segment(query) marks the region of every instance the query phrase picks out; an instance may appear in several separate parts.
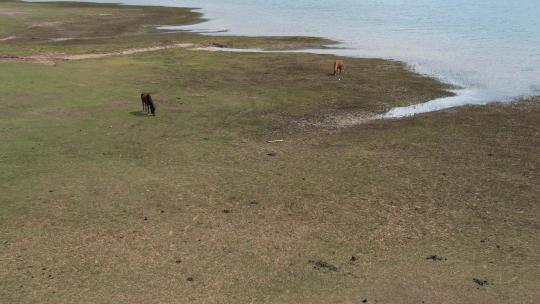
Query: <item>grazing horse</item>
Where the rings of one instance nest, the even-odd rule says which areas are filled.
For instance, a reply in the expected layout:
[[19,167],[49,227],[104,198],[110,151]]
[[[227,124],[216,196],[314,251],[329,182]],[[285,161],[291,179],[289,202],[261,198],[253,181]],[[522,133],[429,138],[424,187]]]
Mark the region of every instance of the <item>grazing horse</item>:
[[141,98],[143,109],[144,112],[149,113],[150,113],[155,116],[155,110],[156,108],[154,103],[149,93],[144,92],[142,93],[141,94]]
[[344,67],[344,61],[342,60],[336,60],[334,64],[333,74],[331,75],[341,74]]

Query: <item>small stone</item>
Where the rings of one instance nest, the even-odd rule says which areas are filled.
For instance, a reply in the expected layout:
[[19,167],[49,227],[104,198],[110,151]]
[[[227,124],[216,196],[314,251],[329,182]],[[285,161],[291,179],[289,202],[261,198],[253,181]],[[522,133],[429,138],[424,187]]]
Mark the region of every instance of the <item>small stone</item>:
[[176,264],[180,264],[182,262],[181,258],[176,258],[175,261]]
[[228,209],[224,209],[222,212],[226,214],[233,212],[232,211]]
[[250,204],[253,205],[257,205],[258,203],[258,202],[254,200],[255,201],[251,201]]
[[265,154],[268,156],[274,156],[278,155],[274,152],[270,152],[270,153]]
[[353,255],[350,260],[353,261],[353,262],[357,260],[357,257]]
[[362,303],[367,303],[367,301],[369,300],[366,299],[362,300]]
[[193,277],[189,277],[188,276],[187,281],[191,282],[194,281]]
[[486,280],[485,280],[477,278],[473,278],[473,282],[479,285],[480,286],[488,285],[490,283]]
[[144,217],[144,221],[147,221],[149,219],[146,217]]
[[163,215],[164,211],[165,210],[160,210],[160,214],[161,212]]
[[446,260],[446,258],[441,257],[437,255],[433,255],[426,257],[427,260],[440,261],[444,260],[442,259]]
[[319,261],[309,260],[309,263],[314,265],[313,268],[316,269],[325,269],[331,271],[337,272],[338,270],[339,269],[335,266],[327,262],[320,260]]

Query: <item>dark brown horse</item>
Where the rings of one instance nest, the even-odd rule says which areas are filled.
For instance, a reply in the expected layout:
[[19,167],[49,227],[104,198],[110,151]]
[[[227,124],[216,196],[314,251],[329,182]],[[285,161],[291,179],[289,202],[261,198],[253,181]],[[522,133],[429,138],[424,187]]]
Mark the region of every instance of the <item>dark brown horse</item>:
[[155,112],[156,108],[154,103],[149,93],[144,92],[142,93],[141,94],[141,99],[142,103],[143,111],[147,113],[150,113],[155,116]]

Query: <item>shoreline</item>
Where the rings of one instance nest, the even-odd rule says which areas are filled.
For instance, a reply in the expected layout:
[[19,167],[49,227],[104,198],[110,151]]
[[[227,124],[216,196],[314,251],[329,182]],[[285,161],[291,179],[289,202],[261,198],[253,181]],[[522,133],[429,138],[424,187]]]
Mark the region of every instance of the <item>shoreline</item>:
[[[405,106],[393,107],[386,112],[381,114],[375,114],[368,117],[362,116],[362,121],[368,121],[382,119],[396,119],[410,117],[421,114],[441,111],[447,109],[473,105],[482,106],[494,103],[503,103],[518,102],[523,99],[530,98],[535,99],[538,95],[521,96],[500,100],[484,100],[480,97],[478,89],[462,87],[458,83],[445,82],[438,78],[432,75],[420,73],[420,75],[434,78],[442,83],[456,87],[447,89],[454,95],[442,97],[416,104]],[[248,53],[295,53],[318,54],[326,54],[339,56],[339,51],[343,51],[343,49],[329,47],[324,49],[303,49],[276,51],[260,49],[236,49],[210,46],[208,47],[197,48],[195,50]],[[398,61],[408,66],[406,62],[383,58],[374,58],[376,59]],[[349,55],[342,58],[351,58],[368,59],[363,57],[355,57]],[[409,67],[409,70],[414,73],[418,72]],[[464,100],[469,100],[469,102],[464,102]]]
[[[410,70],[411,72],[434,78],[441,82],[456,87],[450,90],[453,96],[430,100],[423,103],[404,107],[389,109],[388,112],[378,116],[378,118],[396,118],[412,116],[423,113],[434,112],[449,108],[465,106],[471,104],[483,105],[496,102],[508,102],[514,100],[518,100],[524,97],[533,97],[536,95],[520,95],[511,97],[497,98],[489,97],[490,93],[482,89],[464,85],[458,81],[451,79],[444,75],[429,72],[424,69],[417,62],[376,55],[369,57],[358,55],[359,51],[358,49],[345,48],[346,44],[328,37],[316,37],[327,40],[333,44],[327,45],[321,45],[317,48],[304,48],[280,51],[260,49],[230,48],[226,48],[206,49],[211,50],[238,52],[281,52],[302,53],[325,54],[350,58],[371,58],[396,61],[404,63]],[[200,21],[188,24],[157,26],[156,29],[172,32],[177,31],[188,31],[195,34],[213,37],[219,37],[224,29],[215,29],[199,30],[191,28],[194,26],[203,25],[212,21],[209,17],[204,15],[204,8],[180,7],[196,11],[201,15]],[[122,2],[119,4],[127,6],[148,5],[142,2],[135,4]],[[163,7],[175,8],[179,7],[152,3],[151,5]],[[268,37],[263,34],[254,37],[261,38]],[[108,3],[107,1],[103,2],[94,2],[90,1],[89,3]],[[291,35],[290,37],[305,37],[303,36]],[[45,3],[51,1],[38,1]],[[242,37],[253,37],[251,36],[239,36]]]
[[[412,62],[381,56],[368,57],[355,55],[360,50],[347,48],[345,43],[326,37],[311,37],[326,40],[329,44],[321,44],[316,48],[305,47],[292,49],[280,50],[269,50],[265,48],[254,49],[250,48],[204,47],[200,50],[240,52],[281,53],[301,53],[324,54],[344,57],[347,58],[370,58],[396,61],[405,64],[411,72],[425,76],[434,78],[443,83],[455,87],[448,90],[452,93],[452,96],[438,98],[421,103],[402,107],[397,107],[389,109],[386,113],[381,114],[377,114],[372,118],[377,119],[399,118],[413,116],[424,113],[434,112],[450,108],[466,106],[467,105],[484,105],[492,103],[501,103],[514,101],[529,97],[534,97],[537,95],[523,95],[503,98],[501,99],[487,97],[484,92],[480,89],[464,85],[443,75],[434,74],[427,72],[418,71],[419,66]],[[161,30],[170,33],[181,31],[186,31],[198,35],[214,37],[223,37],[234,36],[234,34],[222,36],[218,35],[224,31],[228,32],[230,30],[221,30],[215,29],[206,31],[193,29],[185,29],[197,25],[202,25],[211,21],[203,12],[204,8],[198,7],[185,7],[169,6],[161,4],[152,4],[146,3],[134,4],[122,2],[111,3],[107,1],[59,1],[66,3],[115,4],[123,6],[150,6],[166,8],[172,8],[187,9],[201,15],[197,20],[184,24],[155,26],[155,30]],[[42,0],[40,1],[22,1],[30,3],[54,3],[54,0]],[[256,36],[238,36],[248,38],[261,38],[272,37],[263,35]],[[309,38],[304,36],[291,35],[290,38]],[[10,36],[6,40],[12,40],[15,36]]]

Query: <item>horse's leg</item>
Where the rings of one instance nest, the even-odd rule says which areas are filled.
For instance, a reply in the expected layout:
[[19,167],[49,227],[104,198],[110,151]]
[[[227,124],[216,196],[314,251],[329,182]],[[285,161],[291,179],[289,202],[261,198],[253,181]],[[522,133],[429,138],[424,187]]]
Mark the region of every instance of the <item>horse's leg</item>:
[[144,92],[142,95],[141,93],[141,100],[143,112],[146,112],[146,100]]
[[147,99],[150,112],[151,112],[151,114],[155,116],[155,104],[154,104],[152,99],[150,95],[148,95],[148,99]]

